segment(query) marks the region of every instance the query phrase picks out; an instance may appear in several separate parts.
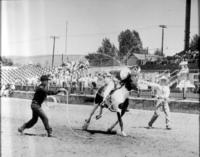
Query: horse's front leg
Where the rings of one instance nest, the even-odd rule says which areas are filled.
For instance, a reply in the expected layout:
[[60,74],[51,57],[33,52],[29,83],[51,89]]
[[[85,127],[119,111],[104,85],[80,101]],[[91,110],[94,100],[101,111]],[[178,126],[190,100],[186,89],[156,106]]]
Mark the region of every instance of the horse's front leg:
[[93,115],[97,109],[99,105],[100,104],[95,104],[93,109],[89,116],[89,118],[85,120],[85,122],[82,128],[84,129],[82,130],[87,130],[88,127],[90,122]]
[[[108,130],[108,132],[111,132],[114,128],[119,122],[118,119]],[[121,112],[121,117],[123,117],[124,113],[125,115],[126,109],[123,109]]]
[[121,129],[121,132],[122,136],[126,136],[125,132],[124,131],[122,118],[120,112],[117,112],[118,121]]
[[97,120],[101,118],[102,117],[103,109],[103,108],[100,104],[100,108],[99,113],[96,117]]

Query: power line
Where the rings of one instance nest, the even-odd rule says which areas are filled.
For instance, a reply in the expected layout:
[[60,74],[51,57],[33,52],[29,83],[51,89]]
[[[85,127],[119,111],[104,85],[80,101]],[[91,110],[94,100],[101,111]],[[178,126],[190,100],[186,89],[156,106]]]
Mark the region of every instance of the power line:
[[[106,35],[110,35],[114,34],[112,35],[118,34],[122,31],[124,30],[118,30],[120,31],[104,32],[88,33],[73,34],[69,34],[68,32],[64,35],[60,35],[60,37],[66,37],[66,35],[69,37],[80,37],[93,36]],[[19,44],[29,42],[33,42],[33,41],[37,42],[41,40],[48,40],[48,37],[50,36],[44,36],[44,37],[29,39],[29,40],[13,41],[8,41],[9,44]],[[139,30],[149,29],[153,29],[157,28],[153,25],[151,26],[144,27],[140,27],[132,28],[136,30],[138,29]],[[169,30],[171,28],[177,28],[181,27],[184,28],[184,25],[168,25]],[[193,25],[190,27],[197,27],[199,26]]]
[[35,41],[36,42],[42,40],[46,40],[50,37],[48,36],[41,36],[43,37],[29,39],[27,40],[11,41],[8,41],[9,44],[18,44],[27,42],[31,42]]

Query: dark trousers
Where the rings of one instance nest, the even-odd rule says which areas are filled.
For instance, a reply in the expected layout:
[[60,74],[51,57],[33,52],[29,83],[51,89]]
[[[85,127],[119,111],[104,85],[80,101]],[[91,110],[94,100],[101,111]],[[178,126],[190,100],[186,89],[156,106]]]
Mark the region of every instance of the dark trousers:
[[32,116],[31,120],[30,120],[26,123],[24,125],[24,130],[25,128],[29,128],[33,127],[37,122],[39,117],[41,119],[45,127],[45,128],[49,134],[52,133],[52,129],[49,124],[48,119],[48,118],[41,107],[41,106],[36,103],[32,103],[31,106],[32,112]]

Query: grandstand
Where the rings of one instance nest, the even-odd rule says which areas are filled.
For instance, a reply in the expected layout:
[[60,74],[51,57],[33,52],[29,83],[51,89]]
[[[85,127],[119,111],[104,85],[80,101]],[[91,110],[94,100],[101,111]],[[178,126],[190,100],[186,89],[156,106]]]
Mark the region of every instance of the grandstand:
[[[140,74],[140,78],[146,80],[156,82],[160,77],[164,75],[168,77],[170,81],[171,91],[177,93],[182,93],[176,88],[178,81],[177,73],[179,72],[179,64],[182,59],[185,58],[188,60],[188,64],[190,71],[189,75],[189,79],[193,85],[194,84],[196,88],[190,92],[198,93],[200,85],[199,82],[199,70],[195,67],[198,67],[199,61],[198,57],[200,53],[196,51],[183,52],[175,54],[177,55],[164,57],[160,62],[158,61],[154,63],[147,62],[145,65],[141,65],[142,70]],[[59,66],[57,65],[54,67],[37,65],[27,64],[22,66],[2,66],[1,71],[1,81],[2,85],[11,84],[22,86],[34,86],[37,84],[39,76],[46,74],[56,74]],[[79,87],[79,78],[83,77],[87,77],[85,72],[80,72],[77,74],[78,69],[71,73],[73,75],[79,75],[73,78],[73,80],[76,80],[76,90],[73,90],[71,85],[70,81],[72,81],[72,77],[68,73],[64,72],[66,68],[61,75],[61,73],[55,76],[55,82],[53,87],[67,87],[65,88],[71,87],[70,89],[73,91],[83,93],[77,90],[81,87]],[[120,66],[94,67],[89,67],[86,74],[92,74],[92,78],[95,74],[96,76],[100,73],[102,74],[106,72],[117,71],[125,66]],[[74,60],[69,60],[65,66],[70,66],[73,67],[82,66],[78,62],[74,62]],[[77,61],[81,61],[83,56],[79,56],[80,57]],[[20,87],[15,89],[25,89]],[[58,56],[58,61],[60,60],[60,56]],[[76,64],[72,65],[72,63],[73,62]],[[36,57],[37,60],[40,57]],[[78,56],[75,57],[77,60]],[[68,71],[70,68],[68,67]],[[147,93],[148,92],[146,88]]]
[[29,79],[33,78],[37,78],[44,74],[48,74],[53,72],[55,68],[47,67],[41,67],[34,65],[24,65],[26,66],[14,67],[2,67],[1,70],[1,78],[2,84],[6,84],[10,83],[14,84],[18,81],[22,84],[26,84],[26,81]]
[[[24,65],[26,66],[14,67],[2,67],[1,70],[1,78],[2,84],[8,84],[23,85],[27,85],[27,81],[35,78],[37,79],[42,75],[47,74],[51,74],[55,73],[55,69],[58,67],[43,67],[35,65]],[[170,70],[142,70],[140,77],[145,80],[153,81],[154,82],[159,79],[159,77],[163,76],[164,75],[168,77],[171,83],[169,84],[173,85],[173,89],[176,85],[177,81],[177,75],[178,71],[176,68],[174,71],[170,72]],[[106,67],[94,68],[92,67],[88,69],[89,73],[102,72],[106,72],[119,70],[124,67],[118,66],[114,66],[116,67]],[[199,75],[199,71],[190,70],[190,80],[195,84],[199,84],[199,80],[198,79]]]

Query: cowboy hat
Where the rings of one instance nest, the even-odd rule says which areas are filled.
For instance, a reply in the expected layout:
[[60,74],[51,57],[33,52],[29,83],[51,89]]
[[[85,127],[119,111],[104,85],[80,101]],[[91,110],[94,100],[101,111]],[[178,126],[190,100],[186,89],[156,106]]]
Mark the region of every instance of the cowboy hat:
[[43,75],[40,77],[40,81],[43,81],[50,80],[49,76],[45,75]]
[[163,80],[168,81],[168,78],[166,76],[162,76],[159,80],[159,81]]

